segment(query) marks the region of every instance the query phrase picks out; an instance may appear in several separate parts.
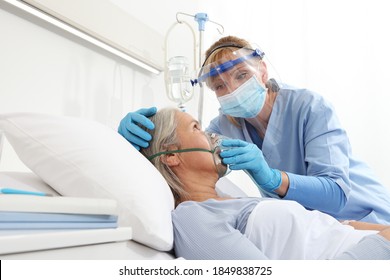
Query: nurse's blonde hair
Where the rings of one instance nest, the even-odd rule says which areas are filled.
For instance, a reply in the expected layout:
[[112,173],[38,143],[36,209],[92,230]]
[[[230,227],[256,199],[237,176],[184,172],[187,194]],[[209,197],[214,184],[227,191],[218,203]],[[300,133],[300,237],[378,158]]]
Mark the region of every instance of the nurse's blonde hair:
[[[144,129],[151,134],[152,138],[147,148],[141,149],[141,153],[148,158],[155,154],[164,151],[168,151],[173,145],[176,149],[180,149],[180,142],[177,136],[176,130],[178,125],[177,116],[178,109],[174,108],[165,108],[158,110],[155,115],[148,118],[156,125],[154,130]],[[180,180],[167,164],[166,164],[164,159],[167,155],[161,155],[151,159],[152,164],[155,166],[165,179],[170,187],[175,200],[175,205],[176,205],[190,196],[183,188],[183,185]]]

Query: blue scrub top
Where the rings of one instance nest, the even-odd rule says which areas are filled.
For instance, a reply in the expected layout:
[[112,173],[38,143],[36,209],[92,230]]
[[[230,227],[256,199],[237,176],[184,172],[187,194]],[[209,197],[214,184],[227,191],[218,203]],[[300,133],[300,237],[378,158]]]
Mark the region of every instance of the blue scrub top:
[[[390,224],[390,188],[382,185],[375,176],[370,168],[363,162],[356,159],[351,152],[351,148],[346,131],[342,128],[332,105],[319,95],[306,89],[298,89],[285,85],[280,90],[276,98],[270,118],[264,139],[256,139],[253,135],[253,128],[243,119],[238,119],[240,127],[233,125],[221,111],[218,117],[212,120],[207,130],[230,137],[257,144],[261,149],[268,164],[271,168],[278,169],[287,173],[290,179],[290,187],[284,199],[296,200],[306,206],[301,200],[308,200],[304,192],[300,191],[300,181],[295,179],[295,175],[310,176],[329,179],[336,183],[345,193],[347,200],[345,207],[336,213],[328,212],[337,219],[352,219],[385,224]],[[315,199],[321,199],[324,197],[320,194]],[[271,195],[262,192],[266,197]],[[320,211],[326,212],[325,208]]]

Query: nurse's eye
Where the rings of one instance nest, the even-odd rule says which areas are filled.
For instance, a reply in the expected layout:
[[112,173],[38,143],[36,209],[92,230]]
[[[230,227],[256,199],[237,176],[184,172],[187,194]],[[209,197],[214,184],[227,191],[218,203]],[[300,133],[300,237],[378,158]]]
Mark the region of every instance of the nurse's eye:
[[239,81],[247,78],[248,74],[248,72],[239,72],[241,73],[237,73],[236,76],[236,80],[240,80]]
[[225,83],[217,83],[213,85],[211,89],[215,92],[222,91],[225,87]]

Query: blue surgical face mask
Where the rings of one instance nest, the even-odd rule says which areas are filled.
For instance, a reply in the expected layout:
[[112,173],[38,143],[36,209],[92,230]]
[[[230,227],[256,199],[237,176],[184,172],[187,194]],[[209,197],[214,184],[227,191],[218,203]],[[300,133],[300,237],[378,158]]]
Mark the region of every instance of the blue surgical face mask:
[[260,84],[255,75],[235,90],[228,94],[217,98],[224,114],[229,115],[234,117],[245,118],[253,118],[259,114],[264,105],[267,91],[264,87]]

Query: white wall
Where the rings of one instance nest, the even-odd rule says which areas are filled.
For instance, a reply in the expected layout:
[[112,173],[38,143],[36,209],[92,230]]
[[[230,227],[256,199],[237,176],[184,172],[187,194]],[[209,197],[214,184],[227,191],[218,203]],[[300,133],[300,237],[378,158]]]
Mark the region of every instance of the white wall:
[[[71,35],[23,13],[0,1],[0,112],[26,111],[65,115],[94,119],[116,129],[121,118],[129,111],[134,110],[142,106],[151,106],[156,104],[167,105],[169,101],[162,92],[164,86],[162,76],[151,74],[133,65]],[[0,166],[0,170],[25,170],[24,165],[18,160],[7,142],[5,142]]]
[[[326,0],[244,0],[240,1],[206,0],[142,0],[111,0],[116,4],[163,35],[175,21],[176,11],[192,14],[206,12],[210,19],[225,25],[225,35],[237,35],[256,43],[265,51],[268,62],[272,63],[271,71],[278,73],[277,77],[288,83],[312,89],[323,95],[335,105],[342,123],[348,131],[354,152],[370,164],[385,184],[390,185],[390,175],[387,171],[387,160],[390,156],[390,150],[386,144],[390,142],[390,133],[386,122],[390,117],[390,112],[387,108],[388,98],[387,78],[390,64],[390,44],[388,38],[390,19],[386,14],[387,5],[385,0]],[[141,71],[137,68],[53,29],[49,30],[0,8],[0,92],[1,96],[0,111],[26,110],[75,115],[96,119],[113,127],[126,112],[143,106],[172,104],[165,96],[163,75],[154,76]],[[189,35],[176,34],[171,53],[192,55],[192,43]],[[204,124],[216,113],[217,107],[214,96],[206,93]],[[221,36],[212,23],[206,23],[204,49]],[[188,103],[190,113],[196,115],[197,99]],[[182,17],[196,29],[197,25],[193,19]],[[23,101],[18,100],[22,94]]]

